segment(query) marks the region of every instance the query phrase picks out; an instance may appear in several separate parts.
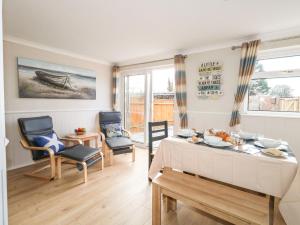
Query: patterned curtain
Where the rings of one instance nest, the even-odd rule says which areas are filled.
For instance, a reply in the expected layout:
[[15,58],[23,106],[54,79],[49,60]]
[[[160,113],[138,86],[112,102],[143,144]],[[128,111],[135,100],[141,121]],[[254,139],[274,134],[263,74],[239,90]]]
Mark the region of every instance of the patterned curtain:
[[187,108],[187,102],[186,85],[186,81],[185,62],[185,57],[182,55],[177,55],[174,57],[175,63],[175,79],[176,95],[176,99],[179,112],[180,123],[180,127],[182,128],[186,128],[188,127]]
[[118,88],[117,88],[119,76],[120,68],[117,66],[113,66],[112,71],[112,105],[113,111],[119,110],[118,109]]
[[256,41],[246,42],[242,44],[241,53],[240,65],[238,83],[237,91],[235,95],[233,111],[231,116],[230,127],[233,127],[239,124],[240,124],[240,115],[239,111],[243,101],[248,89],[249,83],[253,74],[255,67],[258,49],[260,44],[260,40],[254,40]]

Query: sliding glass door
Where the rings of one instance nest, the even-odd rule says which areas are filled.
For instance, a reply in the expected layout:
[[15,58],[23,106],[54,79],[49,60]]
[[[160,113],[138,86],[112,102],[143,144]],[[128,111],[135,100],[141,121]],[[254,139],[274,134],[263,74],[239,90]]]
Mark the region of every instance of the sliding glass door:
[[125,128],[131,132],[133,141],[141,143],[145,143],[144,136],[145,131],[146,111],[145,107],[146,99],[146,87],[147,73],[142,73],[126,76],[125,81]]
[[171,135],[174,122],[174,98],[175,94],[174,69],[173,67],[166,67],[168,68],[153,69],[136,72],[127,72],[124,77],[124,102],[125,128],[131,132],[133,141],[146,145],[148,136],[147,129],[147,125],[149,121],[158,121],[167,120],[169,125],[169,131]]
[[171,137],[173,135],[174,117],[175,90],[175,79],[174,72],[175,74],[174,68],[165,68],[161,69],[157,69],[152,71],[152,94],[151,92],[152,100],[152,121],[159,121],[168,120],[168,128],[169,128],[168,132]]

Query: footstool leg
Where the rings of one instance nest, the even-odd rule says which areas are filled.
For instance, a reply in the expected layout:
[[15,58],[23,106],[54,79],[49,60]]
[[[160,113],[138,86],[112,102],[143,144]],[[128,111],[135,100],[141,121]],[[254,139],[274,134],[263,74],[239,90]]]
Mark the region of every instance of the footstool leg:
[[87,181],[87,167],[86,162],[81,162],[81,163],[83,167],[84,179],[84,183],[88,182]]
[[100,162],[99,161],[100,165],[100,170],[103,170],[104,168],[104,156],[102,152],[100,152],[101,160],[99,160]]
[[57,162],[57,173],[58,179],[61,179],[62,175],[61,174],[61,166],[62,158],[59,156],[58,155]]

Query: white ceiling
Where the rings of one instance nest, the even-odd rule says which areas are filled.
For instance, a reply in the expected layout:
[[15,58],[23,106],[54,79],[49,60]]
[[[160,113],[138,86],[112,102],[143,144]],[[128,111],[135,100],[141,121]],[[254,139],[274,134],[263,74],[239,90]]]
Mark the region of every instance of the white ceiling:
[[105,60],[109,62],[120,62],[141,57],[173,51],[177,51],[206,46],[238,39],[251,35],[271,32],[300,26],[300,0],[295,0],[4,0],[4,35],[26,40],[99,60]]

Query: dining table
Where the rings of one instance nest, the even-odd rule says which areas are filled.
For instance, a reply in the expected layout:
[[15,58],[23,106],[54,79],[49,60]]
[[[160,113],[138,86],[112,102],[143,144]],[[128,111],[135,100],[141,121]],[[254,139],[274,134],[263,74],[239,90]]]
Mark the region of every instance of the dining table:
[[272,157],[263,153],[261,147],[254,144],[254,142],[246,142],[242,145],[238,147],[233,146],[222,148],[213,147],[202,142],[197,143],[193,143],[188,139],[173,136],[162,140],[158,147],[149,170],[149,178],[153,179],[159,174],[162,169],[166,167],[185,172],[190,173],[246,189],[264,194],[281,199],[279,207],[281,213],[288,225],[293,225],[300,224],[300,177],[297,160],[287,143],[283,143],[282,149],[286,152],[285,157]]

